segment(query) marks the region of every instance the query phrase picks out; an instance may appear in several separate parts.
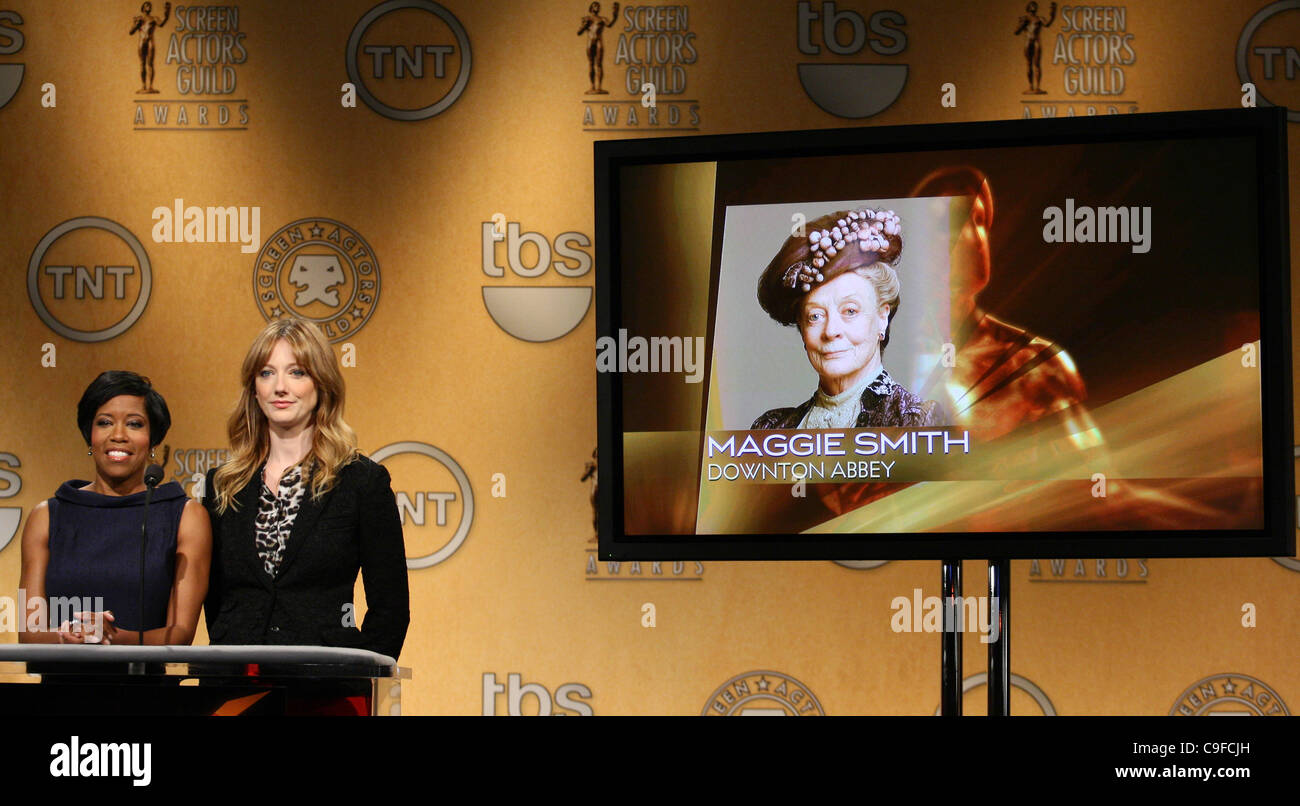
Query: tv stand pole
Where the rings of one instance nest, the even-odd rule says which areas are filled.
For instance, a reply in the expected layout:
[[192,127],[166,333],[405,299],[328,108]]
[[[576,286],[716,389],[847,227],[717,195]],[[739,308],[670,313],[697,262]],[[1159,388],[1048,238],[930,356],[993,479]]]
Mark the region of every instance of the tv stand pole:
[[[962,713],[962,633],[955,619],[943,618],[944,630],[941,635],[941,715],[947,717],[960,717]],[[946,615],[950,612],[952,604],[962,595],[961,572],[961,560],[943,560],[942,564],[941,593],[942,612]]]
[[989,560],[989,594],[997,609],[997,638],[988,644],[988,716],[1010,716],[1009,610],[1010,586],[1010,559]]

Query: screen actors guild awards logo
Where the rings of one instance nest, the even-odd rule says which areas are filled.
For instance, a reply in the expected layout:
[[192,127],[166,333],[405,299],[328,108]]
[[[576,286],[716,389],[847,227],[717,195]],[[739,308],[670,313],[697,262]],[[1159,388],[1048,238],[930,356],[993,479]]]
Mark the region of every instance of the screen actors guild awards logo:
[[[1043,96],[1051,94],[1042,87],[1044,51],[1050,50],[1051,66],[1060,66],[1062,101],[1022,99],[1022,118],[1076,116],[1075,99],[1081,97],[1089,102],[1077,108],[1077,114],[1137,112],[1137,102],[1123,100],[1127,84],[1127,68],[1135,63],[1134,34],[1128,30],[1127,6],[1090,6],[1068,5],[1061,8],[1059,17],[1057,3],[1051,2],[1046,18],[1039,14],[1039,3],[1031,0],[1020,17],[1012,35],[1025,37],[1023,54],[1025,59],[1028,87],[1022,94],[1028,96]],[[1050,27],[1056,34],[1051,44],[1044,41]]]
[[[10,26],[23,24],[23,19],[18,12],[10,10],[0,10],[0,56],[8,56],[20,52],[24,45],[25,39],[21,30]],[[13,99],[21,85],[25,70],[25,65],[21,63],[0,63],[0,108],[4,107]]]
[[[607,561],[603,565],[597,561],[597,549],[590,546],[586,549],[587,557],[584,578],[589,581],[621,580],[630,581],[701,581],[704,570],[703,563],[698,561],[688,563],[680,561],[629,562]],[[598,495],[598,476],[597,449],[593,449],[591,460],[586,463],[584,473],[579,480],[583,482],[590,482],[589,498],[592,511],[592,536],[587,542],[591,544],[598,543],[599,522]],[[692,573],[687,575],[688,565]]]
[[332,342],[339,342],[361,329],[373,313],[380,294],[379,264],[373,250],[361,235],[345,224],[326,218],[306,218],[288,224],[266,239],[256,259],[253,278],[255,295],[262,314],[268,321],[294,315],[315,322]]
[[688,67],[698,60],[695,31],[690,30],[690,8],[685,5],[632,5],[623,7],[613,2],[610,17],[603,16],[601,2],[591,2],[579,23],[578,36],[586,35],[584,46],[587,82],[586,95],[610,96],[610,91],[604,86],[605,34],[622,23],[613,46],[613,64],[622,67],[626,97],[582,101],[584,131],[676,130],[698,132],[700,120],[698,101],[686,98],[688,83]]
[[1046,560],[1030,559],[1029,582],[1060,583],[1064,582],[1113,583],[1147,583],[1149,575],[1148,559],[1144,558],[1074,559],[1055,558]]
[[[162,17],[155,15],[152,2],[144,2],[132,20],[128,35],[134,37],[140,84],[135,95],[165,95],[170,97],[148,102],[142,98],[132,100],[134,130],[201,131],[246,129],[249,120],[247,99],[234,98],[238,84],[237,67],[247,62],[246,33],[240,30],[240,8],[234,5],[208,6],[178,6],[174,13],[170,2],[164,3]],[[166,67],[175,66],[174,88],[162,89],[155,86],[157,58],[163,46],[159,35],[167,35],[163,62]]]
[[[602,565],[597,559],[597,549],[589,546],[586,551],[587,558],[584,578],[588,581],[622,580],[627,581],[701,581],[704,570],[704,563],[697,561],[686,562],[678,561],[629,562],[607,561]],[[598,476],[597,449],[593,449],[591,460],[587,462],[580,481],[590,483],[589,497],[592,511],[592,536],[587,542],[591,544],[598,543],[599,522],[598,495]],[[687,575],[688,566],[692,573]]]
[[1189,686],[1178,698],[1169,712],[1169,716],[1287,716],[1291,713],[1276,691],[1261,681],[1248,675],[1225,673],[1207,677]]
[[789,675],[772,671],[752,671],[732,678],[715,690],[701,712],[701,716],[824,716],[825,712],[817,698],[804,684]]

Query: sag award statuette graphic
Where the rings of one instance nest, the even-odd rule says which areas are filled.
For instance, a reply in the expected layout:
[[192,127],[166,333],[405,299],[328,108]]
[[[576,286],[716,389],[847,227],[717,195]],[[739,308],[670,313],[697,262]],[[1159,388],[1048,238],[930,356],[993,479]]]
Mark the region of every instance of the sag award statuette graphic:
[[579,481],[590,481],[590,502],[592,509],[593,536],[589,542],[597,542],[599,526],[598,503],[598,476],[597,449],[593,449],[592,458],[586,465],[584,474]]
[[1014,33],[1018,36],[1022,33],[1026,34],[1025,57],[1027,62],[1029,87],[1024,93],[1037,95],[1046,94],[1041,88],[1042,66],[1042,52],[1041,33],[1044,28],[1051,26],[1056,16],[1057,7],[1055,2],[1051,2],[1049,16],[1045,21],[1038,14],[1038,3],[1030,1],[1026,7],[1026,13],[1020,17],[1019,24]]
[[342,341],[363,327],[376,307],[380,291],[379,265],[373,250],[361,235],[343,223],[328,218],[304,218],[286,225],[266,239],[256,259],[253,275],[254,292],[260,312],[268,321],[294,315],[315,322],[332,342]]
[[166,25],[171,13],[171,2],[164,3],[164,13],[161,19],[152,15],[152,3],[146,2],[141,5],[141,14],[134,16],[129,35],[138,35],[137,50],[140,62],[141,89],[137,90],[137,94],[158,94],[153,86],[155,71],[154,63],[156,50],[154,36],[157,29]]
[[582,19],[577,35],[587,34],[586,52],[589,69],[588,73],[591,86],[585,94],[609,94],[602,87],[604,72],[604,50],[603,33],[606,27],[611,27],[617,21],[619,13],[619,2],[613,2],[611,17],[607,19],[600,15],[601,6],[599,2],[591,2],[587,13]]

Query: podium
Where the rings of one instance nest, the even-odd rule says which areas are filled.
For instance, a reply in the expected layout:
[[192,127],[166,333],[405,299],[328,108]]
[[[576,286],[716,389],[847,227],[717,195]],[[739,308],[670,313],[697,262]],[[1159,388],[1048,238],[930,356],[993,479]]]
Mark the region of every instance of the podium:
[[0,713],[9,716],[91,715],[166,716],[233,715],[267,716],[328,715],[376,716],[400,714],[401,681],[411,677],[411,670],[398,666],[393,658],[361,649],[297,646],[126,646],[16,644],[0,646]]

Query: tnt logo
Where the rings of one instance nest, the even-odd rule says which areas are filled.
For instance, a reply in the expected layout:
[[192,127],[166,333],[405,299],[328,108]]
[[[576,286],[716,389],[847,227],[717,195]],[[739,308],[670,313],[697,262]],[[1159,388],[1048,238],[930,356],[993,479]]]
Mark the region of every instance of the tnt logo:
[[[8,10],[0,10],[0,56],[8,56],[21,52],[25,41],[22,31],[13,26],[22,24],[23,20],[19,12]],[[0,64],[0,108],[4,107],[16,94],[21,85],[26,66],[20,62],[15,64]]]
[[[877,11],[866,17],[852,9],[843,9],[833,0],[825,0],[819,4],[802,0],[797,5],[797,46],[801,53],[810,56],[823,55],[823,50],[834,56],[856,56],[868,48],[875,56],[895,56],[903,52],[907,45],[906,20],[902,13],[889,10]],[[816,62],[798,64],[799,78],[808,97],[825,111],[838,117],[856,119],[870,117],[886,109],[899,97],[907,80],[908,68],[907,64],[839,63]]]
[[472,524],[474,509],[473,491],[465,472],[453,458],[435,446],[419,442],[398,442],[383,447],[371,454],[372,459],[383,464],[391,476],[408,555],[407,564],[410,569],[431,567],[450,557],[464,543]]
[[126,331],[140,318],[148,304],[152,278],[149,259],[140,241],[122,225],[104,218],[82,217],[63,222],[48,232],[33,251],[28,266],[28,288],[29,298],[38,316],[55,332],[72,340],[86,342],[106,341]]
[[347,71],[357,93],[372,110],[393,120],[412,121],[433,117],[451,106],[463,92],[468,82],[471,66],[470,44],[465,30],[457,18],[442,6],[429,0],[389,0],[374,7],[361,18],[352,31],[346,50]]
[[1300,0],[1282,0],[1268,5],[1256,13],[1246,24],[1239,37],[1236,52],[1236,65],[1238,77],[1242,83],[1253,83],[1257,89],[1257,105],[1274,105],[1288,108],[1288,118],[1292,123],[1300,122],[1300,56],[1295,43],[1300,41]]
[[1253,55],[1258,57],[1263,66],[1263,79],[1272,81],[1278,71],[1275,66],[1279,63],[1284,65],[1285,78],[1288,82],[1295,79],[1297,66],[1300,66],[1300,53],[1293,47],[1270,46],[1272,47],[1256,47],[1252,48]]
[[[482,704],[482,716],[497,716],[496,706],[498,695],[505,693],[506,697],[507,713],[512,716],[533,715],[545,716],[552,715],[567,715],[555,710],[556,707],[569,711],[575,715],[594,716],[594,710],[585,700],[592,697],[591,688],[579,683],[562,684],[557,690],[553,699],[547,687],[537,683],[521,684],[522,676],[517,673],[508,673],[506,684],[497,683],[495,673],[488,672],[483,675]],[[536,710],[525,715],[524,708],[525,698],[530,696],[536,700]]]
[[[514,276],[531,279],[541,277],[552,270],[561,277],[576,278],[589,274],[593,258],[586,249],[591,246],[591,239],[583,233],[574,231],[564,232],[552,239],[538,232],[524,231],[518,222],[507,222],[502,213],[481,224],[482,270],[487,277],[505,278],[507,267]],[[482,287],[484,304],[490,316],[502,330],[519,339],[532,342],[544,342],[557,339],[569,333],[581,323],[590,307],[593,289],[589,286],[486,286]]]
[[399,517],[403,525],[410,524],[421,527],[426,525],[426,502],[431,504],[430,512],[436,513],[435,522],[438,527],[445,527],[448,523],[448,504],[457,501],[457,493],[451,492],[417,491],[409,494],[404,491],[395,492],[399,513]]
[[[0,486],[0,500],[11,498],[18,495],[22,487],[21,477],[10,468],[17,468],[21,466],[19,459],[13,454],[0,451]],[[12,507],[0,506],[0,550],[6,547],[17,533],[22,515],[21,507]]]

